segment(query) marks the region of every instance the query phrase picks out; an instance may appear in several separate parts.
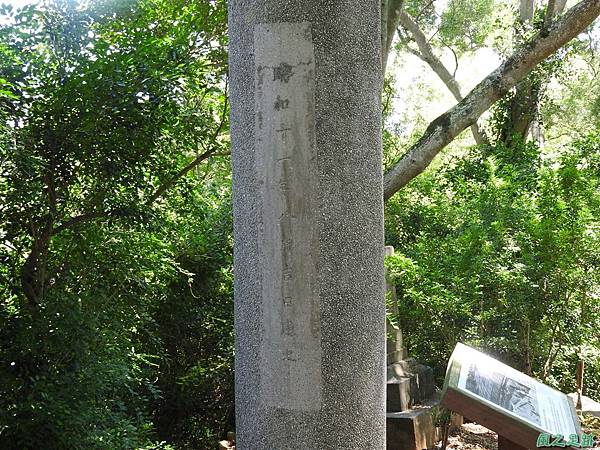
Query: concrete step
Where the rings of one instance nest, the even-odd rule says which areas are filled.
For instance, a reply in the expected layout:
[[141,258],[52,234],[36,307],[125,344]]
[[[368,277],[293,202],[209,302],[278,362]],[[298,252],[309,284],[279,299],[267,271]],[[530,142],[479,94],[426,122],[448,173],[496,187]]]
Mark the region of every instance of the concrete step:
[[438,402],[433,400],[423,405],[416,406],[406,411],[400,412],[388,412],[386,415],[386,450],[416,450],[431,449],[439,441],[440,435],[440,430],[434,425],[432,410],[437,407]]

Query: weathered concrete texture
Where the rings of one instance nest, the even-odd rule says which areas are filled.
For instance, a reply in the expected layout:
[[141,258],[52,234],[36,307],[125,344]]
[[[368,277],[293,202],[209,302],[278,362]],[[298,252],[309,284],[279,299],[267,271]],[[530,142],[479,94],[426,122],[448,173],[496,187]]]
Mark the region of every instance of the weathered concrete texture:
[[229,4],[231,113],[234,194],[236,359],[236,416],[237,448],[244,450],[280,449],[383,449],[385,445],[385,342],[383,256],[383,203],[381,166],[380,105],[381,76],[379,0],[344,0],[339,2],[266,0],[231,0]]
[[255,82],[256,119],[255,132],[256,172],[261,182],[262,213],[259,234],[259,262],[262,269],[262,297],[264,333],[260,348],[260,397],[272,407],[310,411],[319,409],[321,398],[321,341],[319,291],[317,287],[319,246],[317,219],[318,182],[314,117],[314,70],[315,64],[310,24],[306,23],[257,24],[254,31],[255,63],[256,67]]

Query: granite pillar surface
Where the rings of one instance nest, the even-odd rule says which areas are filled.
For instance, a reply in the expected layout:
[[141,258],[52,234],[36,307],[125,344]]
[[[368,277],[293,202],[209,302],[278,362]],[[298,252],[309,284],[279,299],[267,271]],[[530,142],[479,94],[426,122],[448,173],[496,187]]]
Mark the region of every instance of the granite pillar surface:
[[385,321],[383,258],[383,203],[381,161],[381,72],[379,0],[320,1],[231,0],[229,4],[230,52],[230,82],[234,215],[234,276],[236,355],[235,369],[237,449],[245,450],[284,449],[384,449],[385,443]]

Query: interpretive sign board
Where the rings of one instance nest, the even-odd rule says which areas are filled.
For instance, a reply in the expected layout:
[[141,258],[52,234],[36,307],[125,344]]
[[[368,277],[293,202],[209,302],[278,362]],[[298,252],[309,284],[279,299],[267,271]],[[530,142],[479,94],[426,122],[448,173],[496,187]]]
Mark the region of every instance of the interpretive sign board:
[[443,406],[483,425],[524,448],[536,448],[541,433],[564,437],[562,448],[577,448],[564,444],[582,433],[573,403],[568,396],[547,386],[499,361],[459,342],[454,350],[448,365],[441,402]]

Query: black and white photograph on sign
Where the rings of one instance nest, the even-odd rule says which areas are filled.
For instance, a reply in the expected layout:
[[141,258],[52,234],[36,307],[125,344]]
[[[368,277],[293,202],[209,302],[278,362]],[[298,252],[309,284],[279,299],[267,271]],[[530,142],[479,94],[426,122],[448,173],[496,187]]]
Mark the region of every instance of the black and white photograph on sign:
[[526,420],[541,426],[538,403],[536,399],[536,393],[534,388],[494,371],[488,372],[483,372],[479,370],[476,364],[471,364],[470,363],[465,388],[473,393],[484,398],[497,405],[521,417]]
[[477,399],[508,415],[512,415],[542,431],[567,436],[577,432],[577,426],[573,418],[574,410],[567,396],[553,389],[483,353],[465,345],[458,343],[451,360],[460,364],[460,370],[456,388],[468,395]]

